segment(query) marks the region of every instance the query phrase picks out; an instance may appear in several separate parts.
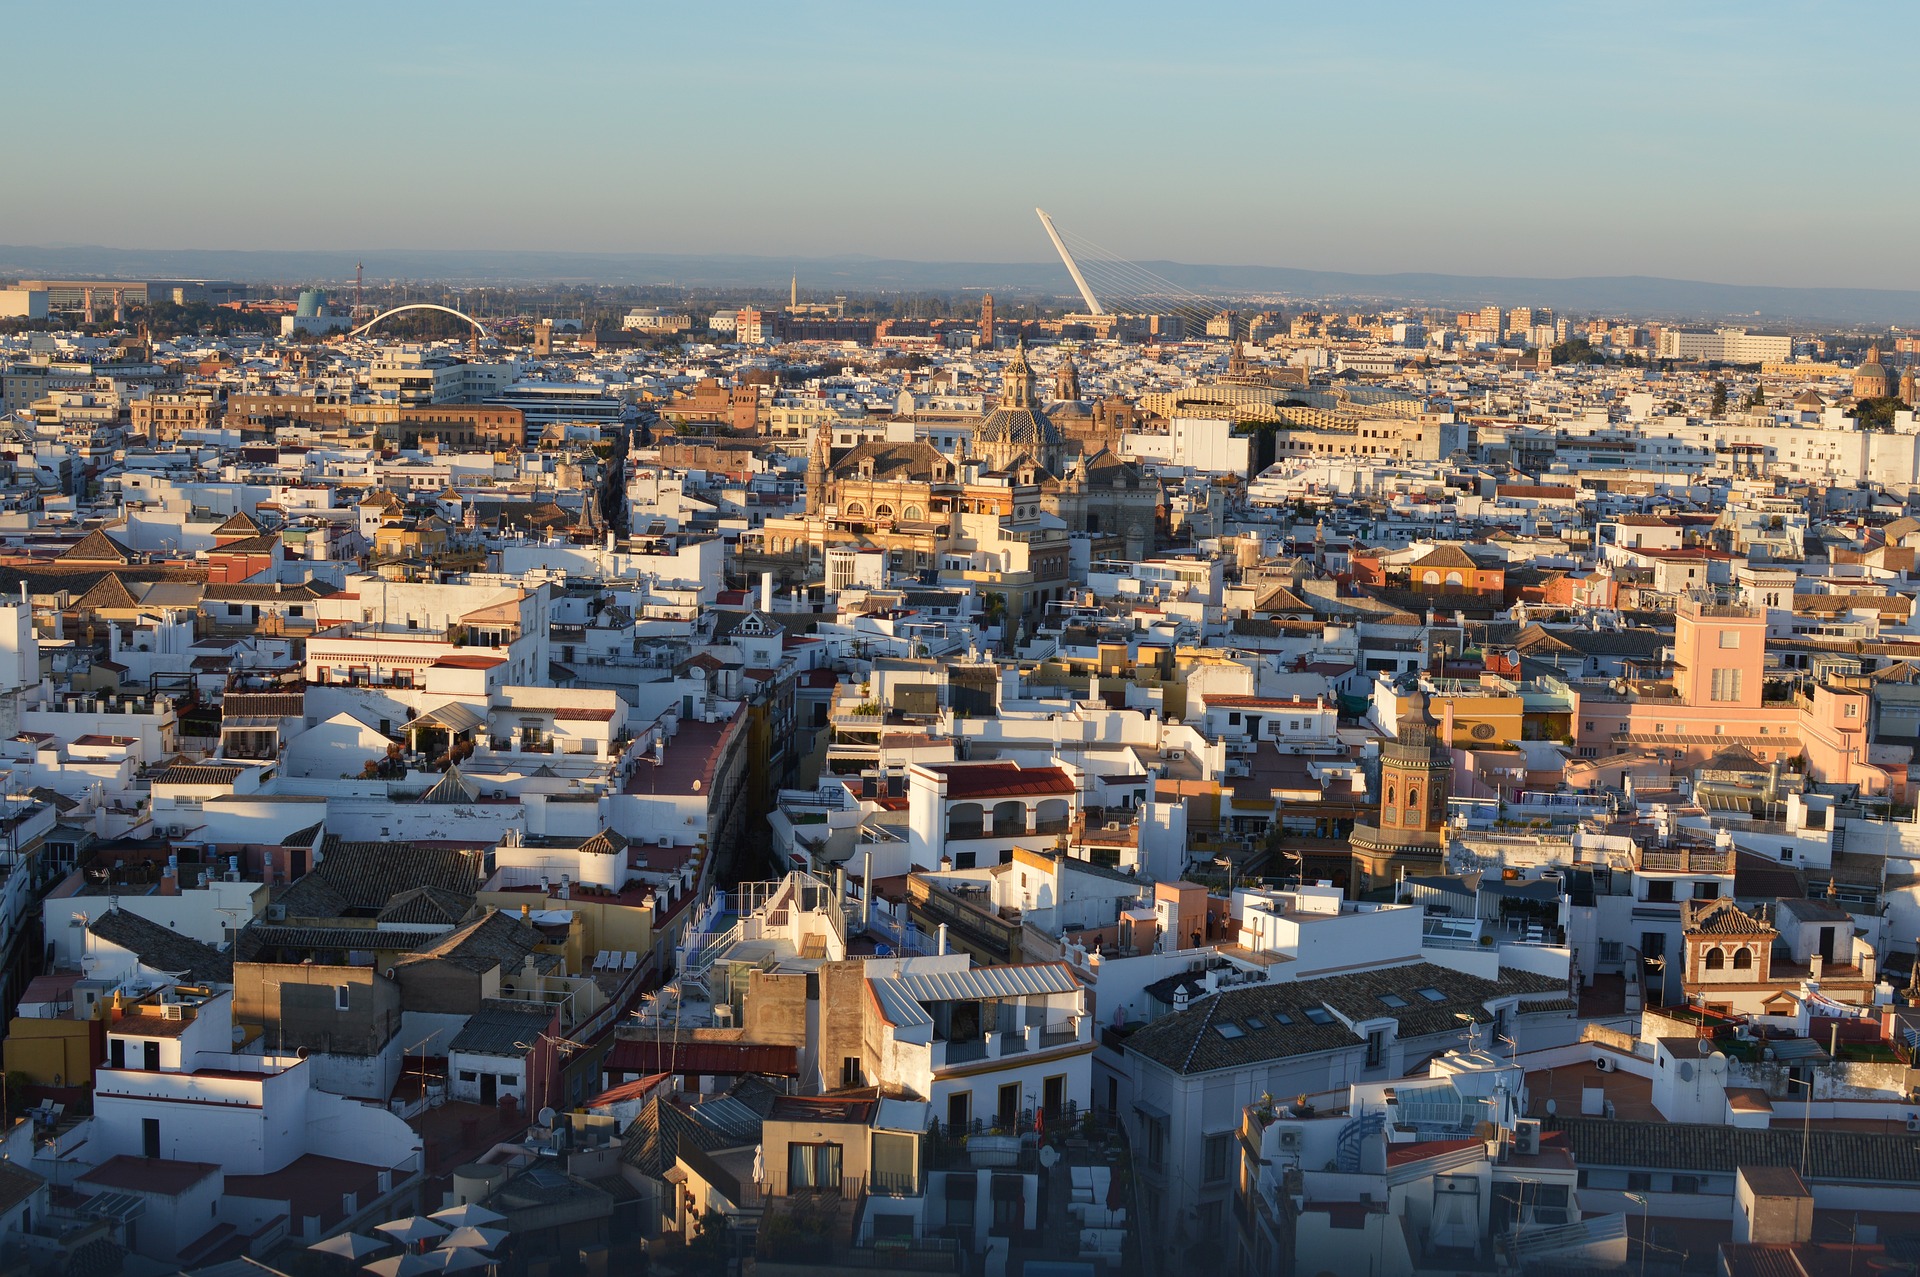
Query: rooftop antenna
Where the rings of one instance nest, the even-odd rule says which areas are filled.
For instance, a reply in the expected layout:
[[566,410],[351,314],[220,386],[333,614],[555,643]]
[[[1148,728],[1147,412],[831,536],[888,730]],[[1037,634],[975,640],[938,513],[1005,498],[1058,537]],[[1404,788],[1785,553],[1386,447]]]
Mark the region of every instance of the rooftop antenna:
[[1102,315],[1106,313],[1096,299],[1080,269],[1057,230],[1051,218],[1044,210],[1036,208],[1036,212],[1054,247],[1062,260],[1091,315]]

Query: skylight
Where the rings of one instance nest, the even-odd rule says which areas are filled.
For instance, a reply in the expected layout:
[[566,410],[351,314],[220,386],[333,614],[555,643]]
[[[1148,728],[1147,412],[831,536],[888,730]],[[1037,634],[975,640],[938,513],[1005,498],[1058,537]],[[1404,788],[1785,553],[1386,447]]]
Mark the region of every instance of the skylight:
[[1334,1018],[1331,1013],[1321,1007],[1306,1008],[1304,1013],[1309,1021],[1315,1024],[1323,1025],[1332,1023]]
[[1419,996],[1431,1002],[1439,1003],[1447,1001],[1447,995],[1434,987],[1424,987],[1417,990]]
[[1264,1022],[1258,1017],[1254,1016],[1250,1016],[1245,1020],[1245,1024],[1248,1029],[1257,1031],[1263,1029],[1265,1026]]
[[1236,1039],[1244,1036],[1244,1031],[1239,1024],[1231,1022],[1223,1022],[1215,1025],[1216,1031],[1225,1039]]
[[1390,1008],[1401,1008],[1409,1005],[1406,999],[1395,993],[1381,993],[1377,999]]

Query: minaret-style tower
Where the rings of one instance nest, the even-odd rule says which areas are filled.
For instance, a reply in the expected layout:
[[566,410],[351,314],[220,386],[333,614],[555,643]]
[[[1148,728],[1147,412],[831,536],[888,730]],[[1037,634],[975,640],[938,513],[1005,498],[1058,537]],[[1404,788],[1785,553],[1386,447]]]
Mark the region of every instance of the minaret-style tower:
[[827,424],[823,421],[814,431],[806,474],[807,516],[817,519],[824,517],[828,477],[831,466],[831,438]]
[[1064,357],[1055,374],[1055,398],[1064,401],[1079,401],[1081,394],[1077,366],[1070,353]]
[[994,348],[995,326],[995,313],[992,293],[985,293],[982,300],[977,346],[982,349],[990,349]]

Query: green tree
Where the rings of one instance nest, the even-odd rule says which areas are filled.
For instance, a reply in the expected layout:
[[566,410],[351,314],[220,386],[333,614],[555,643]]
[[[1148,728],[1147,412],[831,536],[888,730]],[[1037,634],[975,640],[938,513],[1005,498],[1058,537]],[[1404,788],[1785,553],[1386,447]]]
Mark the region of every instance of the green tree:
[[1715,417],[1723,416],[1726,410],[1728,402],[1728,389],[1724,381],[1716,380],[1712,388],[1711,415]]
[[1766,401],[1764,389],[1757,383],[1745,400],[1743,406],[1748,409],[1763,407]]

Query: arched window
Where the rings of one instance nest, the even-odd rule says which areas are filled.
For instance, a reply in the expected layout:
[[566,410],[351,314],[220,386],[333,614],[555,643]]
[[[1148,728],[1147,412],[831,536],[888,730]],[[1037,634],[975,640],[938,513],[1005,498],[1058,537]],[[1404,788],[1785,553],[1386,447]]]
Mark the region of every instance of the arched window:
[[1440,575],[1437,571],[1429,570],[1423,574],[1423,584],[1435,585],[1440,583]]
[[893,509],[889,504],[883,503],[876,506],[874,513],[877,519],[891,518],[893,514]]
[[849,517],[858,517],[863,516],[865,512],[863,504],[859,502],[851,502],[846,508],[846,512]]
[[1386,788],[1385,803],[1386,806],[1391,807],[1395,805],[1395,789],[1391,784]]
[[907,521],[920,521],[924,520],[924,511],[918,505],[910,505],[906,508],[904,516]]
[[1751,950],[1743,947],[1735,951],[1732,966],[1738,970],[1750,970],[1753,965],[1753,955]]
[[1447,585],[1457,586],[1465,584],[1462,574],[1457,571],[1451,571],[1446,574],[1445,580]]
[[1720,949],[1716,947],[1708,950],[1705,956],[1705,969],[1710,970],[1722,970],[1725,966],[1725,953]]
[[1421,804],[1420,791],[1416,788],[1408,791],[1406,801],[1409,819],[1415,819],[1421,810]]

